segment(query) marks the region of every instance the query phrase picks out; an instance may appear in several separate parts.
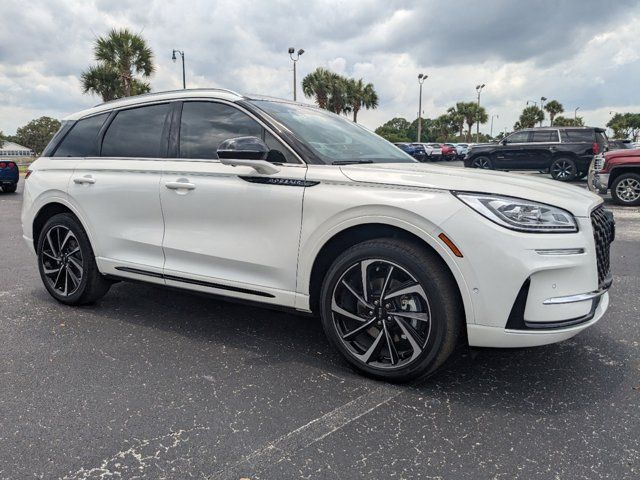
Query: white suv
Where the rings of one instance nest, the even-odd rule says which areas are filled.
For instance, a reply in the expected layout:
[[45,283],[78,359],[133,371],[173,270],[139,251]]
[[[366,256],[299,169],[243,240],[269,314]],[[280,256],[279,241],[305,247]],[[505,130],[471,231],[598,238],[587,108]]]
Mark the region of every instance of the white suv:
[[603,209],[601,199],[588,191],[533,177],[420,164],[390,143],[349,120],[311,106],[270,99],[243,96],[224,90],[186,90],[121,99],[69,116],[44,153],[31,167],[26,178],[22,219],[25,240],[35,252],[44,286],[55,299],[70,306],[92,302],[104,295],[115,280],[136,280],[317,313],[330,340],[352,365],[370,376],[397,381],[429,374],[441,365],[459,342],[488,347],[520,347],[546,344],[567,339],[601,319],[609,303],[609,246],[614,234],[613,217]]

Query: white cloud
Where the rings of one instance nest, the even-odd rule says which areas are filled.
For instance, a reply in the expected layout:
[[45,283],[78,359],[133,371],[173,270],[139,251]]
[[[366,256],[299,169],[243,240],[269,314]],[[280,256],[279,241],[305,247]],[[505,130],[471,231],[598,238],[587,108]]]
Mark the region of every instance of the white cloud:
[[127,27],[142,34],[154,51],[157,69],[150,82],[155,90],[181,88],[181,62],[171,62],[171,49],[185,49],[188,87],[212,87],[291,98],[292,65],[286,50],[290,46],[307,50],[298,63],[298,80],[319,65],[374,83],[381,101],[378,110],[361,112],[358,119],[372,129],[396,115],[412,119],[417,115],[418,72],[430,74],[424,85],[423,110],[427,116],[438,116],[457,101],[475,101],[475,84],[486,83],[481,102],[495,118],[494,132],[513,125],[527,100],[538,100],[543,96],[561,101],[570,116],[577,105],[588,124],[605,125],[609,111],[637,111],[640,95],[636,85],[640,72],[640,39],[637,35],[640,7],[636,2],[620,1],[605,8],[596,0],[576,2],[537,2],[496,0],[482,3],[403,0],[304,1],[282,0],[261,3],[243,0],[165,2],[161,0],[37,1],[4,0],[0,6],[0,17],[10,20],[10,28],[0,29],[0,130],[10,133],[31,119],[45,114],[59,118],[100,102],[98,98],[82,94],[78,75],[92,63],[92,41],[112,28]]

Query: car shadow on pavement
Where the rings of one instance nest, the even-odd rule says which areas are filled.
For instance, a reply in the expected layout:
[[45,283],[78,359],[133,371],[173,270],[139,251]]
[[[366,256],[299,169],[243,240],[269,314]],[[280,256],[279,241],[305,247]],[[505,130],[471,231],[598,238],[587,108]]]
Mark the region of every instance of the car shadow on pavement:
[[[475,409],[508,410],[541,415],[558,415],[604,402],[623,380],[627,367],[620,346],[604,335],[586,333],[559,344],[527,349],[483,349],[460,347],[443,369],[428,379],[400,386],[405,394],[464,403]],[[287,375],[294,374],[295,364],[304,364],[358,385],[370,382],[373,386],[380,382],[364,379],[352,370],[328,342],[317,318],[229,302],[206,296],[148,285],[122,282],[113,286],[108,295],[96,305],[82,307],[83,312],[76,324],[79,335],[91,335],[92,331],[81,324],[88,317],[97,316],[100,322],[117,322],[180,334],[192,340],[208,342],[224,347],[250,351],[245,360],[248,364],[255,363],[283,364]],[[44,302],[53,302],[43,289],[32,293]],[[67,328],[73,327],[67,320]]]

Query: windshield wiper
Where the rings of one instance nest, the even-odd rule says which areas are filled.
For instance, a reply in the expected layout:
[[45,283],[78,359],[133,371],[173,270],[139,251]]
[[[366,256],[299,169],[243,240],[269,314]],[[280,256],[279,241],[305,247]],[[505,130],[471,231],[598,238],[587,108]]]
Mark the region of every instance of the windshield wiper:
[[371,160],[340,160],[338,161],[334,161],[333,160],[332,165],[341,165],[360,164],[370,164],[374,162]]

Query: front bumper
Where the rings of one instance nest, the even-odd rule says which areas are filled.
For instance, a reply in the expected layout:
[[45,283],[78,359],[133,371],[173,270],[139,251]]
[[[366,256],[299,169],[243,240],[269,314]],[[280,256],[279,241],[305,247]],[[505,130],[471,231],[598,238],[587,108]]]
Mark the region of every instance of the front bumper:
[[[496,347],[518,347],[542,345],[563,340],[572,336],[598,321],[607,309],[609,301],[607,289],[609,285],[599,285],[596,247],[591,218],[577,217],[579,232],[569,234],[529,234],[508,230],[491,222],[470,209],[462,209],[442,225],[443,231],[459,248],[465,256],[458,263],[469,289],[473,306],[473,324],[468,319],[467,329],[469,344],[473,346]],[[469,225],[473,225],[473,235],[469,235]]]
[[595,193],[605,194],[608,190],[609,180],[609,173],[602,173],[601,171],[605,162],[604,156],[600,155],[596,155],[588,170],[588,180],[587,182],[589,190]]

